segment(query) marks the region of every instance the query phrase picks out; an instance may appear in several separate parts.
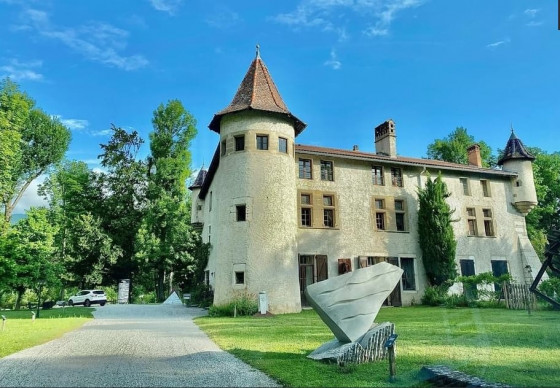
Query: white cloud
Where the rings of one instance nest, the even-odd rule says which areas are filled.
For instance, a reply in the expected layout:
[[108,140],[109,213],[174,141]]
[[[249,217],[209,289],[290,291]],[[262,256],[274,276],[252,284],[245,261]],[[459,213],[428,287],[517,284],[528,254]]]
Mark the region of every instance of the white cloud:
[[42,175],[35,179],[23,194],[20,200],[14,209],[13,214],[23,214],[27,210],[32,207],[48,207],[48,202],[42,197],[37,193],[38,186],[44,182],[46,175]]
[[531,18],[534,18],[536,15],[540,10],[541,9],[526,9],[523,13]]
[[89,133],[93,136],[108,136],[112,134],[112,130],[110,129],[105,129],[107,130],[92,131]]
[[224,29],[231,28],[243,20],[240,18],[239,14],[231,10],[226,7],[220,7],[211,12],[211,16],[206,19],[206,23],[210,26],[216,28]]
[[[125,30],[118,28],[106,23],[94,22],[75,28],[61,27],[53,25],[50,20],[49,15],[44,11],[33,9],[26,9],[23,15],[27,25],[44,37],[59,41],[66,46],[90,60],[128,71],[144,67],[150,62],[141,55],[136,55],[124,56],[119,53],[126,48],[129,33]],[[19,26],[20,29],[26,26]]]
[[341,25],[341,20],[346,20],[345,15],[351,13],[358,16],[357,20],[359,21],[351,26],[360,29],[366,36],[383,36],[389,33],[391,25],[395,19],[398,12],[421,5],[424,0],[302,0],[293,11],[273,16],[272,21],[287,25],[295,29],[304,28],[320,28],[324,31],[330,31],[337,32],[341,41],[349,38],[346,30],[347,26]]
[[534,27],[541,26],[543,23],[543,21],[534,21],[534,20],[529,22],[525,25],[529,27]]
[[502,40],[487,44],[486,47],[492,49],[493,49],[508,43],[511,41],[509,40],[511,39],[507,38],[503,40]]
[[15,81],[31,80],[32,81],[40,81],[44,78],[42,74],[34,70],[34,69],[42,66],[42,61],[21,62],[17,59],[10,59],[7,64],[0,66],[0,78],[8,77]]
[[329,66],[330,67],[334,70],[336,70],[340,69],[342,64],[341,63],[337,58],[336,52],[333,48],[330,53],[330,58],[326,61],[324,63],[325,66]]
[[159,11],[166,12],[171,15],[174,15],[178,10],[182,4],[183,0],[149,0],[153,8]]
[[62,124],[63,124],[67,127],[72,130],[82,130],[88,127],[89,123],[88,120],[82,119],[62,119],[60,115],[59,118]]

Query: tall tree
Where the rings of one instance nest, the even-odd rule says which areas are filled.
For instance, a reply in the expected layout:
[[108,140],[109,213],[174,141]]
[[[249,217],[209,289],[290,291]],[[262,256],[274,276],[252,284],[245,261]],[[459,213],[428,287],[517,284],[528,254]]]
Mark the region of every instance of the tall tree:
[[0,149],[0,168],[1,172],[0,177],[0,199],[4,212],[4,218],[6,222],[10,221],[13,210],[30,184],[50,167],[61,160],[68,147],[70,140],[70,131],[56,118],[50,116],[38,109],[33,108],[34,102],[18,89],[17,85],[6,79],[1,85],[0,94],[0,135],[3,145]]
[[148,182],[146,215],[138,233],[136,258],[142,266],[150,268],[154,273],[156,281],[156,293],[159,301],[164,300],[164,288],[165,276],[173,272],[174,268],[187,265],[193,260],[189,248],[192,240],[189,216],[189,209],[187,205],[186,180],[191,174],[189,144],[196,134],[196,121],[178,100],[170,100],[165,107],[162,103],[155,111],[152,122],[154,131],[150,133],[150,148],[151,154],[148,160]]
[[440,172],[434,181],[428,176],[425,187],[418,190],[418,200],[419,204],[418,217],[419,243],[422,253],[422,258],[429,283],[433,286],[441,286],[447,289],[450,285],[450,281],[456,277],[457,273],[455,261],[456,242],[452,226],[452,216],[454,212],[446,201],[450,194],[441,178]]
[[15,274],[12,278],[11,288],[17,291],[16,309],[19,309],[22,295],[28,289],[36,289],[40,281],[48,286],[58,285],[62,269],[61,264],[54,257],[54,237],[57,229],[49,222],[47,208],[31,208],[27,213],[27,217],[19,221],[7,234],[8,244],[4,253],[8,257],[13,261]]
[[449,135],[443,139],[437,139],[432,143],[428,145],[428,150],[427,154],[429,158],[433,159],[446,161],[461,164],[468,164],[468,157],[467,148],[476,143],[480,146],[482,165],[485,167],[490,167],[496,165],[497,160],[488,144],[483,141],[475,141],[474,137],[468,134],[466,128],[458,127]]
[[134,245],[136,235],[140,227],[144,212],[147,183],[146,170],[146,163],[137,159],[139,150],[144,141],[136,131],[128,132],[121,128],[111,125],[112,136],[107,144],[100,144],[103,152],[100,156],[102,166],[107,168],[108,172],[99,175],[105,199],[100,203],[102,223],[104,228],[113,241],[122,251],[122,255],[112,267],[109,276],[115,281],[124,278],[131,278],[133,273],[137,271],[137,264],[134,258],[135,249]]

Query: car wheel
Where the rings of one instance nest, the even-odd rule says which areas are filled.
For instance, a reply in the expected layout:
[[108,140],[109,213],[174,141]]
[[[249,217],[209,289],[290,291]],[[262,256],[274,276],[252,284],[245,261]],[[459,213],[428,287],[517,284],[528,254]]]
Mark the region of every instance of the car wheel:
[[106,302],[102,302],[101,301],[100,306],[104,306]]
[[74,304],[72,300],[69,300],[68,303],[69,306],[73,306]]
[[89,300],[87,298],[84,302],[84,306],[86,307],[90,307],[91,304]]

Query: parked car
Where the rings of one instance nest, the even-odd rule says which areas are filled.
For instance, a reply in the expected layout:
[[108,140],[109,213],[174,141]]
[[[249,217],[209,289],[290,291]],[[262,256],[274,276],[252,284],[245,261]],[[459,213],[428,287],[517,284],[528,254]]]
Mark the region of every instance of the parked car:
[[78,305],[83,304],[86,308],[93,304],[98,304],[103,307],[106,304],[107,300],[104,290],[82,290],[75,295],[69,298],[68,302],[69,306]]

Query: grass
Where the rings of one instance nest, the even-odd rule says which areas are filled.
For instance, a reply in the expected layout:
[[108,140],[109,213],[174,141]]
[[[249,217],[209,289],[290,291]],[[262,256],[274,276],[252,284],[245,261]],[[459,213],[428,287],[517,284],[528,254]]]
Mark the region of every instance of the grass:
[[397,342],[397,380],[391,385],[388,381],[388,364],[386,360],[374,363],[342,367],[310,360],[305,357],[322,344],[332,339],[333,335],[313,310],[308,310],[298,314],[279,315],[272,318],[215,318],[205,317],[197,318],[196,322],[219,346],[287,386],[399,386],[424,385],[419,374],[421,366],[443,364],[469,374],[483,378],[488,382],[503,383],[516,386],[560,386],[560,376],[557,372],[560,359],[560,313],[553,311],[536,311],[529,315],[524,311],[497,309],[448,309],[437,307],[409,307],[405,308],[385,308],[380,311],[376,322],[393,321],[399,336]]
[[79,327],[93,317],[92,312],[94,308],[73,307],[72,308],[41,310],[40,317],[33,322],[31,318],[31,310],[9,311],[0,311],[0,314],[6,316],[6,320],[3,332],[0,326],[0,358],[27,348],[38,345],[59,337],[65,333]]

